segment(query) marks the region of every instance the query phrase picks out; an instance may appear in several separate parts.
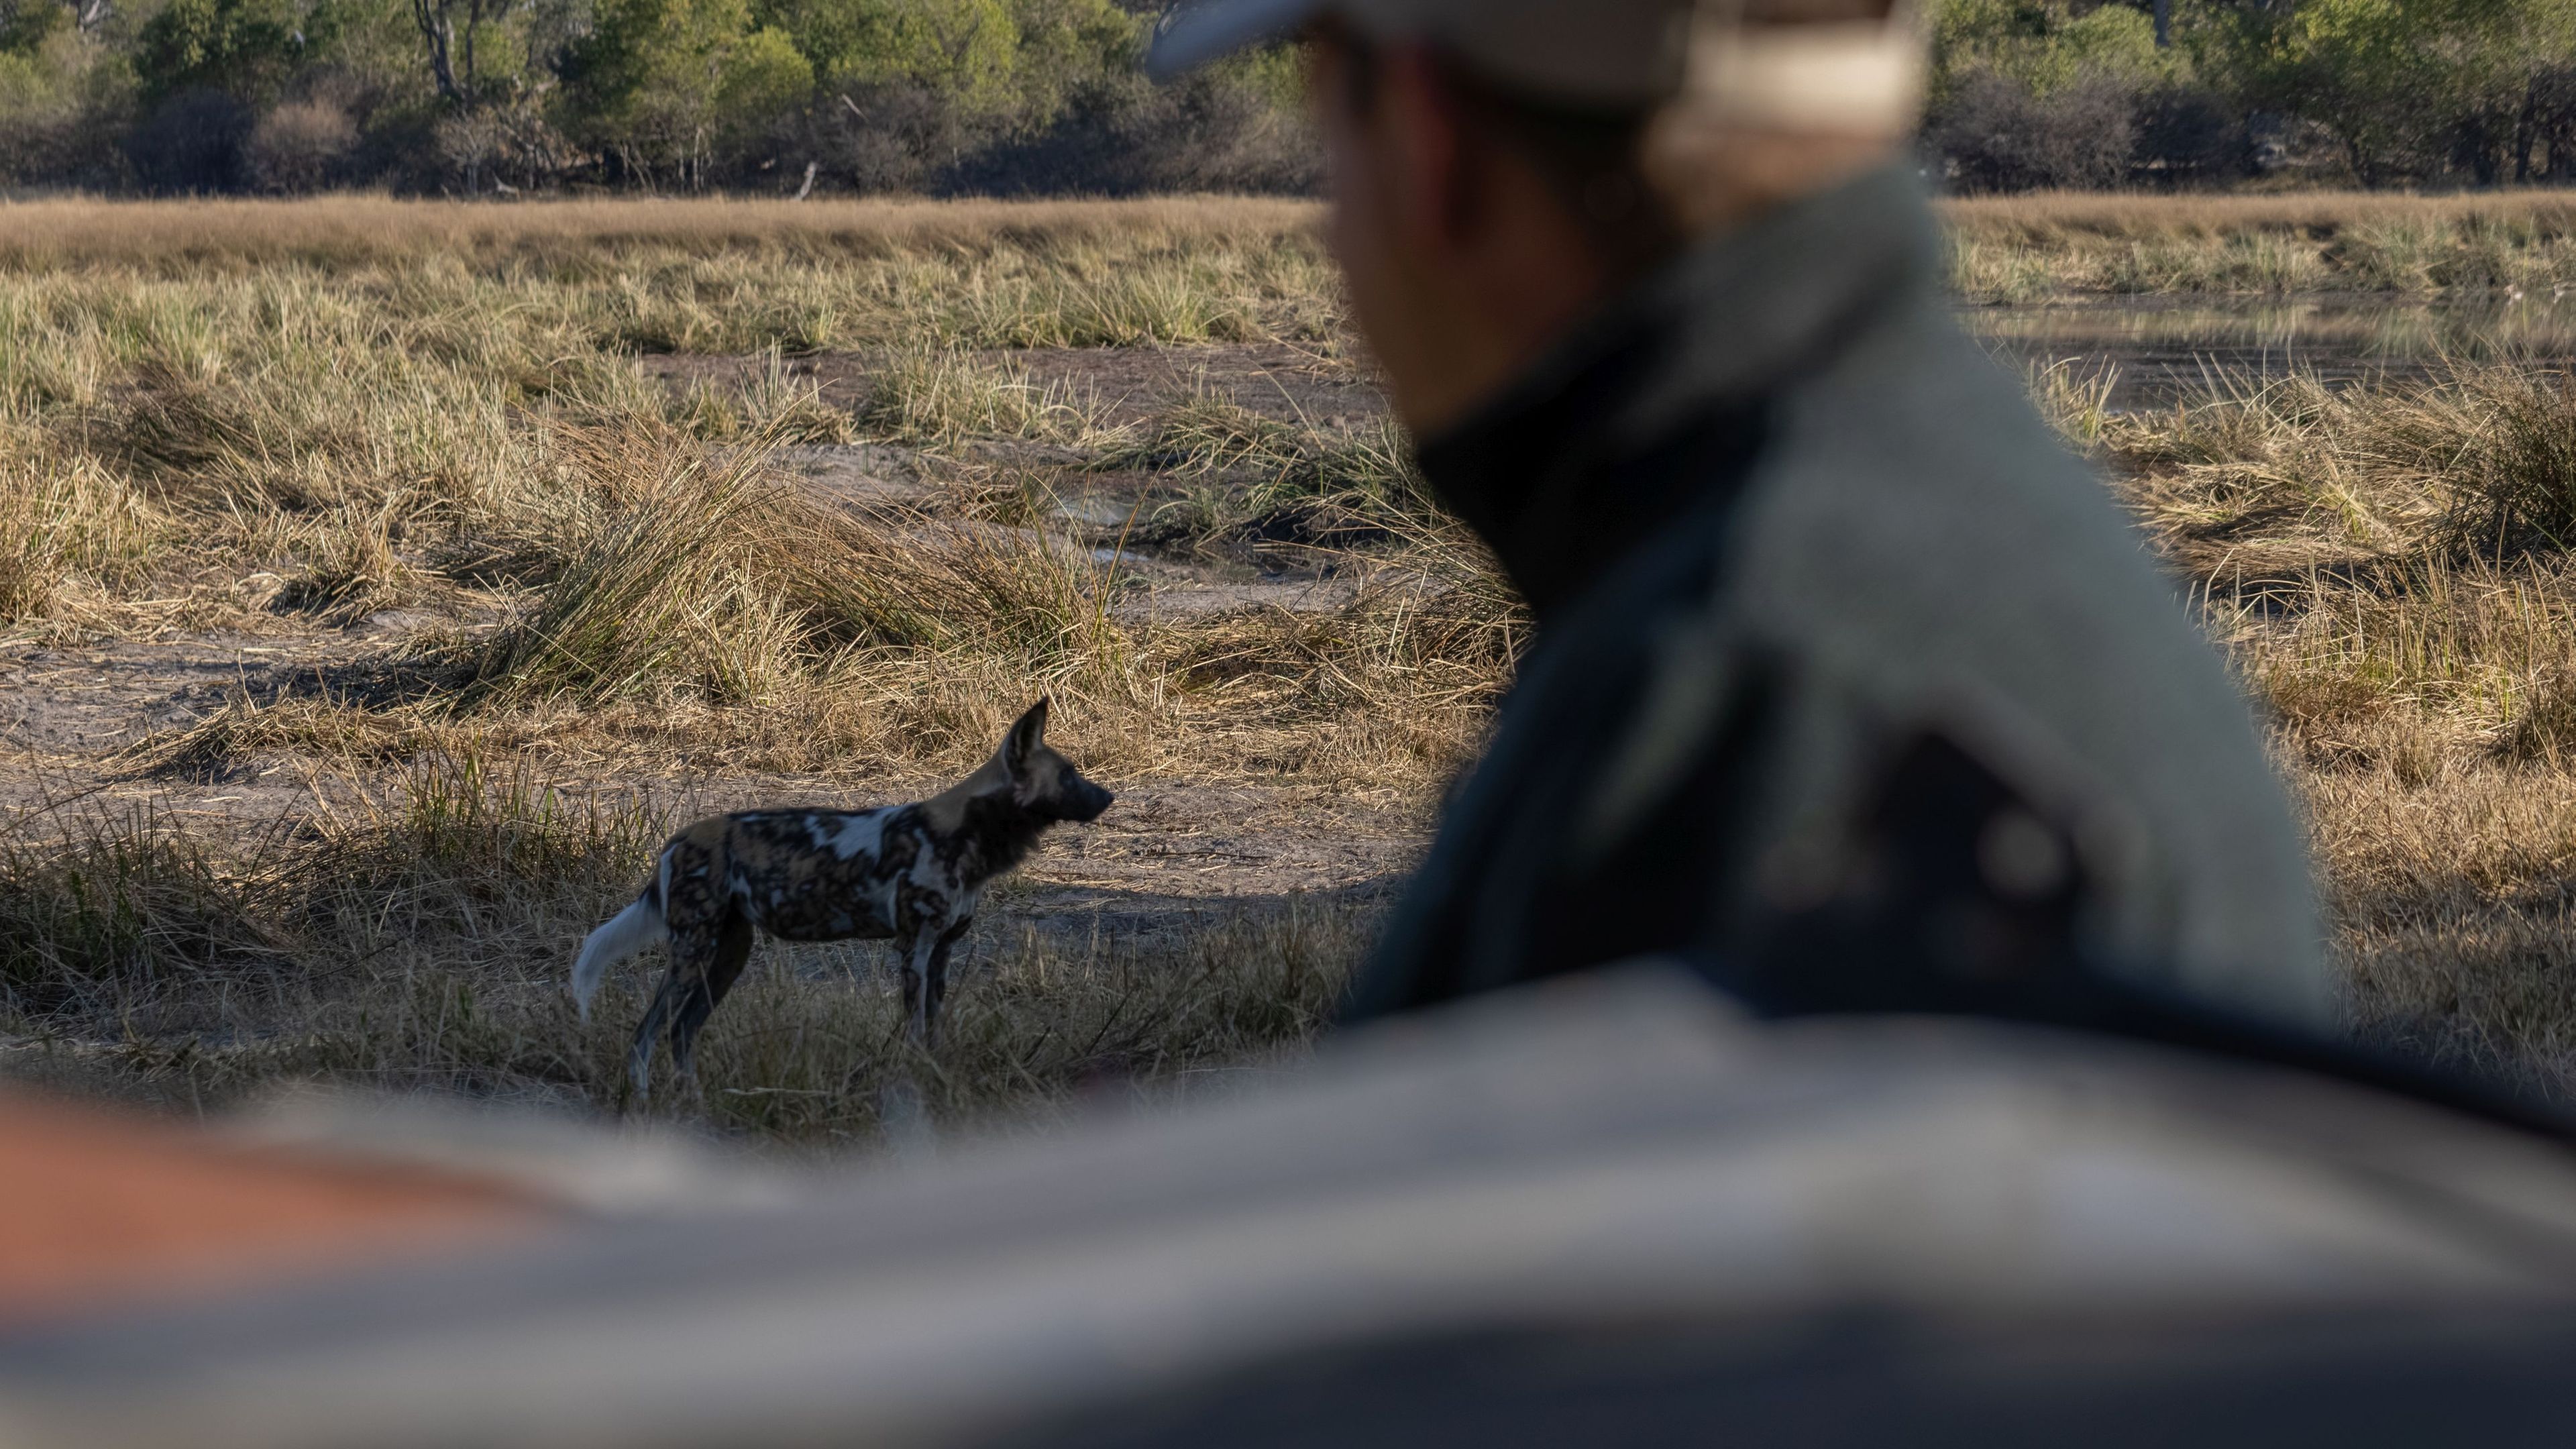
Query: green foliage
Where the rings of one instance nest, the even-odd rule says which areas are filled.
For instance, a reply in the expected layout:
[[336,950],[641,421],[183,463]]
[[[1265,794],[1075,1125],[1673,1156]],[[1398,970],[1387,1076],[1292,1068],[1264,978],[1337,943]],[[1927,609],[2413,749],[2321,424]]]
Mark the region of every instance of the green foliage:
[[[97,0],[0,0],[0,180],[212,190],[359,183],[471,191],[574,183],[786,192],[810,177],[829,190],[1137,191],[1311,186],[1317,161],[1298,118],[1302,75],[1292,46],[1249,51],[1168,89],[1147,84],[1139,67],[1158,7],[1147,0],[165,0],[101,6]],[[2170,44],[2159,43],[2151,0],[1929,0],[1933,63],[1924,144],[1954,185],[1969,189],[2219,182],[2259,162],[2370,184],[2576,180],[2576,0],[2169,0]]]
[[2307,118],[2336,135],[2357,178],[2370,184],[2400,175],[2422,175],[2465,157],[2476,180],[2492,181],[2508,138],[2549,74],[2576,65],[2576,11],[2561,0],[2304,0],[2295,7],[2233,11],[2224,30],[2223,55],[2248,100]]
[[[2146,0],[1935,0],[1933,126],[1936,141],[1966,142],[2020,161],[2077,154],[2124,127],[2140,151],[2132,165],[2202,165],[2226,150],[2213,128],[2232,126],[2239,158],[2250,153],[2254,116],[2295,146],[2328,137],[2352,178],[2367,185],[2455,176],[2477,183],[2576,175],[2576,5],[2559,0],[2171,0],[2173,45],[2158,47]],[[1962,119],[1942,137],[1944,118]],[[2053,128],[2055,137],[2021,139]]]
[[0,45],[0,117],[13,116],[41,108],[60,97],[66,89],[66,67],[48,63],[47,47],[22,50]]
[[813,68],[785,31],[773,26],[756,27],[746,0],[606,0],[597,11],[596,29],[571,57],[566,109],[573,133],[619,152],[648,184],[659,172],[699,185],[714,153],[737,145],[805,100],[813,89]]
[[72,28],[72,16],[68,7],[59,0],[6,0],[0,6],[0,55],[33,56],[41,52],[50,38]]
[[795,40],[828,84],[843,86],[910,82],[928,87],[969,106],[992,107],[1003,101],[1015,67],[1019,36],[1003,0],[787,0],[777,8]]
[[1107,0],[773,0],[768,12],[795,40],[826,87],[844,91],[902,88],[928,93],[970,117],[1039,123],[1053,116],[1074,89],[1133,61],[1142,32],[1140,22]]
[[[424,80],[420,33],[407,4],[397,0],[314,0],[300,22],[307,44],[306,61],[324,64],[369,91],[393,98]],[[487,51],[498,51],[516,60],[522,52],[507,37],[486,33]],[[487,53],[487,65],[496,57]]]
[[2001,75],[2044,97],[2091,77],[2105,75],[2133,81],[2172,79],[2180,63],[2176,52],[2157,48],[2151,19],[2141,11],[2118,5],[2100,5],[2080,11],[2070,0],[1944,0],[1932,14],[1936,93],[1946,93],[1964,74],[1982,70]]
[[148,101],[195,89],[220,90],[246,99],[263,100],[273,96],[305,49],[295,14],[284,0],[173,0],[141,28],[133,64]]
[[1141,59],[1148,30],[1143,22],[1108,0],[1015,0],[1012,9],[1020,40],[1014,83],[1024,115],[1033,123],[1053,117],[1075,92],[1110,75],[1131,73]]
[[[46,21],[17,32],[23,37],[42,29],[43,35],[23,48],[0,47],[0,184],[65,177],[84,178],[100,174],[126,115],[133,83],[131,69],[106,47],[67,25]],[[37,4],[67,16],[67,10],[35,0]]]

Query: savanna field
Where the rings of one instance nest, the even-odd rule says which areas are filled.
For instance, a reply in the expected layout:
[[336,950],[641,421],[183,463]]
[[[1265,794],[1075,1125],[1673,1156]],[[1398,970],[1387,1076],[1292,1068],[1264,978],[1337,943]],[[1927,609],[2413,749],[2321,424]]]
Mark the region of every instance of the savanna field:
[[[498,207],[344,200],[0,206],[0,1074],[184,1110],[213,1110],[300,1081],[614,1111],[625,1041],[659,958],[618,974],[586,1027],[562,987],[580,936],[633,894],[651,849],[690,816],[759,803],[874,804],[919,797],[972,768],[1038,693],[1056,700],[1053,741],[1121,798],[1098,826],[1062,831],[986,903],[933,1061],[906,1049],[879,945],[762,946],[700,1052],[704,1115],[720,1130],[800,1143],[870,1142],[888,1083],[919,1083],[937,1120],[1037,1110],[1121,1083],[1180,1086],[1295,1051],[1320,1023],[1504,686],[1526,628],[1507,587],[1418,490],[1300,202],[567,202]],[[1963,314],[2114,486],[2262,707],[2309,818],[2356,1031],[2564,1086],[2576,1070],[2576,328],[2576,197],[2033,198],[1953,205],[1952,271]]]

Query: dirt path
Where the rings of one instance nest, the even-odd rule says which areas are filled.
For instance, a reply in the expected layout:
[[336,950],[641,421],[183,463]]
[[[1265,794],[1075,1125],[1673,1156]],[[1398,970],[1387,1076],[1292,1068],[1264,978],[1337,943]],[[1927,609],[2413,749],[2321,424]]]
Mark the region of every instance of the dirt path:
[[[1347,360],[1283,343],[1236,343],[1175,347],[1041,348],[979,354],[984,360],[1016,369],[1040,392],[1078,401],[1109,425],[1139,421],[1176,398],[1199,394],[1221,397],[1270,420],[1317,429],[1352,429],[1384,416],[1388,405],[1374,379]],[[852,410],[866,405],[873,391],[872,376],[886,364],[883,353],[828,352],[779,359],[678,354],[647,355],[636,360],[643,374],[678,390],[701,384],[746,389],[776,373],[784,382],[813,387],[825,403]]]

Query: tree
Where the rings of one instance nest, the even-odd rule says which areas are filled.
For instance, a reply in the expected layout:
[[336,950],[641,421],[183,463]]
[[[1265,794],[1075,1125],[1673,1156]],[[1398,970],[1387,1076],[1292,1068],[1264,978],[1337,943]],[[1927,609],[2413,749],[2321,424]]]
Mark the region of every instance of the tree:
[[2520,184],[2549,175],[2576,176],[2576,6],[2544,0],[2527,0],[2511,7],[2499,51],[2510,60],[2501,84],[2512,112],[2510,149],[2513,180]]
[[2296,6],[2248,6],[2231,13],[2231,65],[2250,103],[2296,115],[2327,129],[2340,143],[2357,180],[2366,185],[2457,169],[2483,184],[2501,180],[2509,167],[2527,175],[2533,130],[2555,69],[2576,62],[2576,19],[2565,0],[2301,0]]
[[2066,88],[2106,78],[2139,86],[2174,77],[2180,59],[2157,44],[2153,20],[2123,5],[2101,5],[2080,11],[2067,0],[1950,0],[1936,8],[1933,15],[1934,97],[1936,104],[1954,87],[1979,72],[2002,76],[2041,99]]
[[2172,128],[2145,124],[2151,116],[2177,113],[2176,90],[2189,71],[2189,56],[2160,42],[2155,20],[2141,10],[2113,3],[2080,10],[2072,0],[1949,0],[1933,13],[1934,72],[1924,138],[1956,183],[1971,189],[2015,190],[2041,186],[2092,187],[2123,184],[2142,163],[2164,177],[2198,172],[2199,162],[2148,153],[2141,141]]
[[58,0],[0,0],[0,53],[28,56],[39,54],[52,37],[74,25],[73,12]]
[[703,187],[718,153],[754,139],[813,94],[813,68],[782,29],[755,26],[745,0],[605,0],[598,11],[595,30],[567,61],[566,94],[571,131],[619,157],[625,169],[649,187],[666,175],[693,189]]
[[827,89],[843,93],[900,87],[925,91],[963,114],[1025,126],[1042,125],[1055,117],[1073,91],[1113,71],[1132,70],[1141,50],[1144,23],[1105,0],[769,0],[764,16],[791,35]]
[[23,10],[0,21],[8,27],[0,36],[0,183],[90,181],[112,168],[132,85],[131,68],[94,37],[64,22],[72,13],[65,7],[38,0],[52,14],[40,14],[30,22]]
[[778,0],[769,8],[781,28],[792,37],[826,87],[842,94],[889,88],[920,88],[961,112],[992,114],[1008,108],[1013,103],[1020,35],[1009,9],[1001,0]]
[[487,28],[500,22],[510,9],[512,0],[410,0],[410,9],[425,46],[432,77],[441,98],[454,105],[471,105],[480,97],[477,39]]
[[146,100],[156,102],[194,90],[216,91],[254,105],[272,96],[305,47],[285,0],[173,0],[140,29],[133,66]]

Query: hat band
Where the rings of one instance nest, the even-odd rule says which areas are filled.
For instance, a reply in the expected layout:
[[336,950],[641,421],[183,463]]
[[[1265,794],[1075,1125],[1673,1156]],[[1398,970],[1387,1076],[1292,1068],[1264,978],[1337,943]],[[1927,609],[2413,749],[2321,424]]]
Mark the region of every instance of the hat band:
[[1702,124],[1779,131],[1895,136],[1910,133],[1919,122],[1926,81],[1925,43],[1903,6],[1897,15],[1881,22],[1746,26],[1704,9],[1693,27],[1685,88],[1674,109]]

